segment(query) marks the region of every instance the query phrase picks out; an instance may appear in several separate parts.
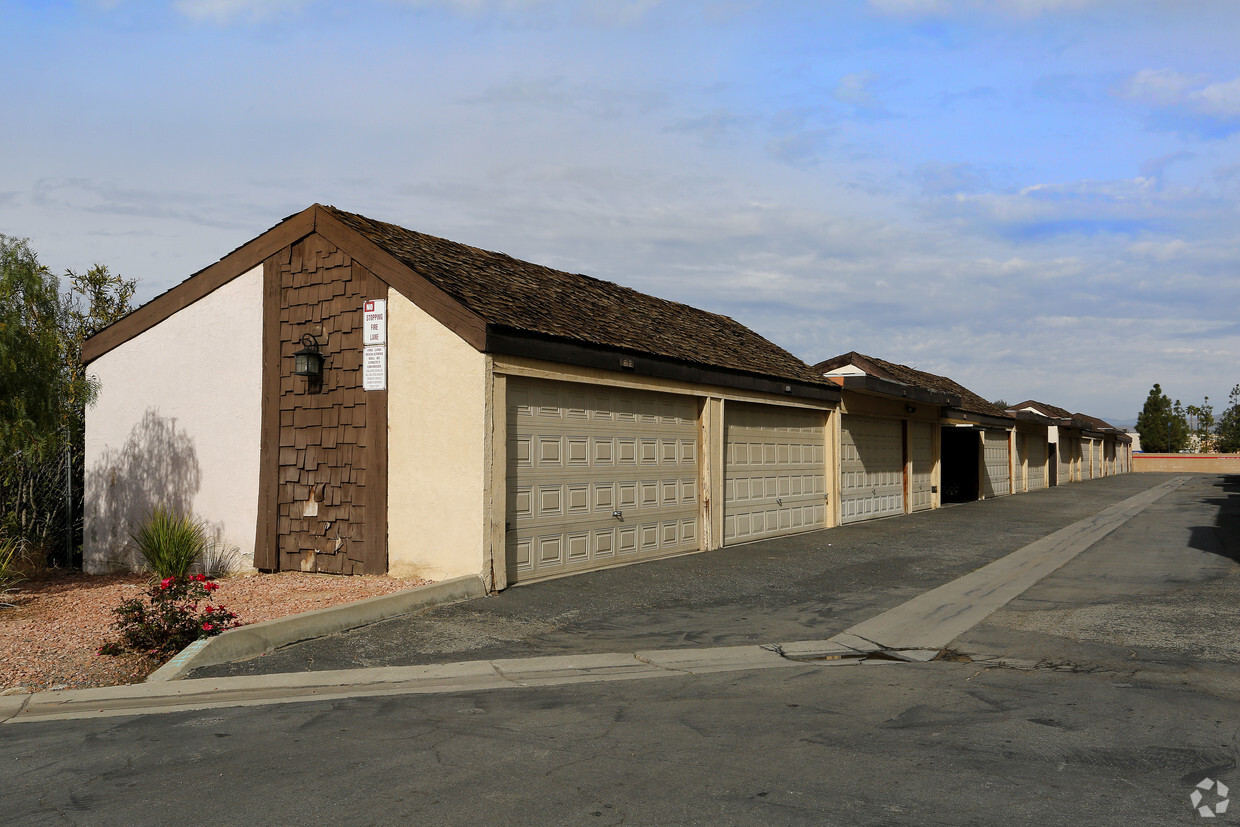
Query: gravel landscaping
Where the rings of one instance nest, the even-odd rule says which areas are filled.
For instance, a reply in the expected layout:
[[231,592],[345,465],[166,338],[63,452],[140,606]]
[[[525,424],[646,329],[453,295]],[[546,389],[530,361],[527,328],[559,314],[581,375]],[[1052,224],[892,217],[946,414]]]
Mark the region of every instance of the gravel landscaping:
[[[159,664],[137,655],[115,657],[96,655],[99,646],[114,638],[112,609],[128,598],[141,596],[147,581],[147,575],[125,574],[101,576],[55,572],[18,584],[19,591],[4,598],[15,608],[0,608],[0,694],[51,689],[92,687],[142,682]],[[324,575],[294,572],[223,577],[215,600],[235,612],[243,623],[255,623],[424,585],[431,582],[417,578],[399,579],[389,577]]]

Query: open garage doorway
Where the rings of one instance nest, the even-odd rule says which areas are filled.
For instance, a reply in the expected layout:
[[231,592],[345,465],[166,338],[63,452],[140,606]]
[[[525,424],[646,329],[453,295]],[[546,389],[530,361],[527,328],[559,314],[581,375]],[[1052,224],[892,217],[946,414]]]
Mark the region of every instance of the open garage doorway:
[[943,427],[942,432],[941,450],[942,462],[941,481],[942,500],[945,504],[975,501],[979,497],[980,442],[977,431],[971,428]]

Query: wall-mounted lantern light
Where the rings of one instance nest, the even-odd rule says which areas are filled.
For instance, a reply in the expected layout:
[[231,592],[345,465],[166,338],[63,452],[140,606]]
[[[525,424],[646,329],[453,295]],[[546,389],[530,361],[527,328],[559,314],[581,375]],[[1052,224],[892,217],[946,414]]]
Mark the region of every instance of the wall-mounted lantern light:
[[906,405],[904,410],[908,413],[915,413],[917,409],[914,405]]
[[301,340],[302,348],[294,353],[294,375],[306,376],[311,379],[320,379],[322,374],[323,356],[319,350],[319,346],[315,337],[309,334],[303,334]]

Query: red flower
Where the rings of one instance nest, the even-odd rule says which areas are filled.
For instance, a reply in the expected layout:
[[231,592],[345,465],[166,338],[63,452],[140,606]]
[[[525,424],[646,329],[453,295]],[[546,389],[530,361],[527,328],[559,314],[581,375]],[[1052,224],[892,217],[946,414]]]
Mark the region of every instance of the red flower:
[[206,582],[203,587],[208,591],[213,591],[219,589],[219,584],[214,582]]
[[206,581],[206,576],[203,574],[197,574],[191,578],[199,582],[203,582]]
[[175,582],[176,578],[174,577],[170,577],[162,580],[160,586],[161,590],[165,590],[172,586]]
[[214,627],[211,623],[207,622],[202,625],[202,629],[206,631],[210,631],[214,629]]

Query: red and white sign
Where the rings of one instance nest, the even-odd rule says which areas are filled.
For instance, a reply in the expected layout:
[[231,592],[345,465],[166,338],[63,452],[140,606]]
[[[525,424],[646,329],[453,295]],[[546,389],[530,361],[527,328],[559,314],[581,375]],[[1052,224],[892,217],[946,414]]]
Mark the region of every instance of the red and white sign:
[[363,346],[386,344],[386,300],[377,300],[365,300],[363,310]]

